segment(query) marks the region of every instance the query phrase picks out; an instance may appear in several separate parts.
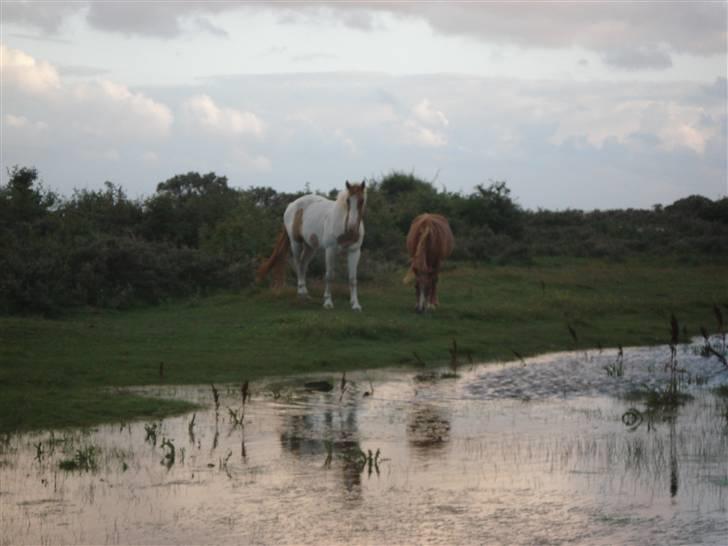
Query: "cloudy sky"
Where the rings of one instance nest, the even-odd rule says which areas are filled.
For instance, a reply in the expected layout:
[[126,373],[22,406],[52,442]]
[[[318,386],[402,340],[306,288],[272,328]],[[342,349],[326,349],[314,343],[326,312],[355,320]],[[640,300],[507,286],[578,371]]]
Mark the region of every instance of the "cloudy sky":
[[46,185],[68,196],[74,188],[100,188],[106,179],[122,185],[132,197],[152,194],[158,182],[189,170],[227,175],[232,186],[268,185],[280,190],[341,188],[345,179],[377,178],[395,169],[411,172],[449,190],[469,192],[476,184],[505,179],[520,204],[533,209],[648,207],[696,193],[715,199],[727,194],[727,2],[469,2],[465,3],[301,2],[246,4],[233,1],[139,1],[17,2],[1,0],[2,109],[0,113],[2,176],[9,165],[36,165]]

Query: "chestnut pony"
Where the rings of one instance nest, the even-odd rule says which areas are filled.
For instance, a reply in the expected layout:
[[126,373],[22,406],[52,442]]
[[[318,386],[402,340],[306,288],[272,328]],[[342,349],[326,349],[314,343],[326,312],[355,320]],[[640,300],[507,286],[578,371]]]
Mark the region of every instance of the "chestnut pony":
[[437,295],[437,287],[440,265],[452,252],[454,245],[454,237],[447,220],[443,215],[426,213],[418,216],[413,220],[408,233],[406,243],[411,263],[410,269],[405,278],[405,282],[410,281],[414,276],[417,299],[416,309],[418,313],[436,308],[439,303]]
[[347,181],[345,190],[341,191],[335,201],[313,194],[302,196],[288,205],[283,216],[283,224],[271,256],[258,268],[257,279],[259,283],[272,271],[273,287],[281,287],[284,281],[289,250],[291,251],[297,278],[297,291],[300,298],[309,297],[306,285],[306,272],[312,258],[319,248],[325,249],[326,267],[324,302],[323,307],[329,309],[334,307],[329,284],[333,281],[336,252],[342,250],[347,252],[351,308],[356,311],[361,310],[357,292],[357,270],[364,234],[363,219],[366,207],[366,191],[365,182],[358,184],[351,184]]

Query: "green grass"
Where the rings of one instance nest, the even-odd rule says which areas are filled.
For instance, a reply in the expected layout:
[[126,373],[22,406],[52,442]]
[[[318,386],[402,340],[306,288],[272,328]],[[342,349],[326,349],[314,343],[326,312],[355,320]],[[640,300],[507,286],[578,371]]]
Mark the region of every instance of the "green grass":
[[0,317],[0,431],[85,425],[136,418],[158,417],[191,409],[186,402],[151,399],[127,394],[114,387],[160,383],[159,364],[163,362],[165,384],[239,382],[264,376],[309,372],[338,372],[349,369],[414,364],[414,351],[429,365],[448,363],[452,339],[456,339],[461,356],[470,351],[476,360],[513,359],[512,349],[524,355],[575,348],[566,323],[576,330],[580,349],[603,346],[668,343],[670,332],[669,318],[672,311],[693,336],[701,324],[714,331],[713,303],[728,304],[728,268],[714,265],[699,266],[639,261],[612,263],[594,260],[541,260],[535,266],[450,266],[440,278],[441,307],[433,315],[414,314],[414,288],[402,285],[403,272],[390,273],[359,284],[363,313],[351,312],[345,282],[338,282],[334,295],[336,308],[328,312],[321,307],[322,284],[311,282],[312,301],[298,301],[291,286],[278,295],[262,289],[234,295],[223,295],[122,312],[78,312],[59,320],[22,317]]

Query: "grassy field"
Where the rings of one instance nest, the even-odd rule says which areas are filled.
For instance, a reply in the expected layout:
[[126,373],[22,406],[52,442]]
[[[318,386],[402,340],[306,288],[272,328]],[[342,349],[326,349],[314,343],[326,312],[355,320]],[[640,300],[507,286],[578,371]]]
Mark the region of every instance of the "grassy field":
[[[298,301],[292,287],[277,295],[263,289],[121,312],[78,312],[59,320],[22,317],[0,317],[0,432],[54,427],[91,425],[103,422],[155,417],[191,409],[184,401],[164,401],[131,395],[118,388],[132,385],[239,382],[264,376],[308,372],[338,372],[348,369],[415,364],[414,351],[430,366],[449,362],[448,350],[454,338],[463,357],[469,351],[476,360],[514,359],[513,351],[526,355],[564,349],[666,343],[669,339],[669,315],[674,312],[689,336],[697,335],[701,324],[713,332],[718,327],[711,307],[717,303],[728,315],[728,267],[712,265],[681,265],[673,262],[635,261],[612,263],[590,260],[542,260],[531,266],[451,266],[441,277],[441,308],[433,314],[419,316],[414,313],[414,289],[402,285],[403,272],[390,273],[360,284],[360,299],[365,311],[356,314],[349,309],[345,283],[340,283],[334,294],[336,309],[326,312],[321,306],[322,285],[311,282],[312,301]],[[567,323],[577,332],[578,344],[571,338]]]

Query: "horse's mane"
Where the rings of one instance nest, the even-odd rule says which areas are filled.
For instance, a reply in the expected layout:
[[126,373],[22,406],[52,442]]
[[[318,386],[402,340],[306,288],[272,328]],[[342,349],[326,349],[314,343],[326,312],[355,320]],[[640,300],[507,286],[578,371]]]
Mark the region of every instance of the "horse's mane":
[[336,205],[340,207],[346,208],[346,201],[349,195],[349,190],[345,189],[342,189],[337,195],[337,197],[335,201]]
[[447,219],[443,215],[425,213],[415,218],[412,223],[406,239],[407,249],[411,259],[411,265],[404,282],[408,282],[413,278],[415,271],[425,272],[429,270],[430,266],[449,256],[454,246],[454,238]]

